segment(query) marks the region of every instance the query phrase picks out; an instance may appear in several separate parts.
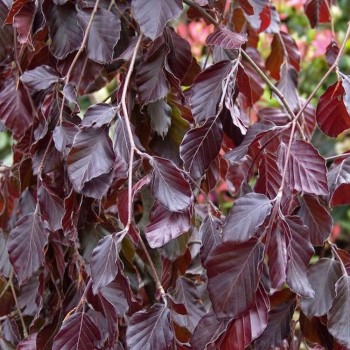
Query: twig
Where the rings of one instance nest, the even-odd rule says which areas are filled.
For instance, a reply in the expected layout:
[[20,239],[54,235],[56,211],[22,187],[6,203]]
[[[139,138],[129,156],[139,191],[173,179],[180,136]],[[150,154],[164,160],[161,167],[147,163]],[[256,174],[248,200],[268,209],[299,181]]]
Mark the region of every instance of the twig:
[[[128,231],[132,223],[133,219],[133,212],[132,207],[133,203],[132,198],[132,183],[133,165],[134,153],[137,152],[142,153],[136,148],[133,136],[126,102],[126,98],[128,87],[130,80],[134,67],[136,59],[137,53],[141,43],[143,35],[140,34],[134,50],[126,77],[124,83],[121,100],[121,104],[122,108],[130,144],[129,168],[128,173],[128,220],[124,230]],[[148,252],[147,248],[142,239],[142,238],[137,230],[135,230],[138,239],[149,264],[150,269],[152,273],[152,276],[156,284],[156,287],[160,294],[164,303],[167,304],[165,294],[166,294],[157,273],[156,269],[152,260]]]
[[337,246],[334,244],[328,239],[327,242],[330,246],[334,257],[335,256],[341,265],[342,272],[344,276],[348,276],[346,268],[344,264],[337,251]]
[[342,158],[346,159],[350,157],[350,153],[343,153],[345,154],[341,154],[332,156],[325,158],[327,162],[330,161],[332,161],[337,159]]

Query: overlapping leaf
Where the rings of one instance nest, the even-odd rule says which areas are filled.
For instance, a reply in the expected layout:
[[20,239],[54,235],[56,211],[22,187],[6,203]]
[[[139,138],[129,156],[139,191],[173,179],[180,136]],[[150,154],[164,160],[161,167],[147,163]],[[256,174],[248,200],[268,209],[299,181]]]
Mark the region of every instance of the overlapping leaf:
[[246,35],[237,33],[230,30],[226,27],[222,26],[220,26],[211,34],[207,37],[206,42],[207,45],[213,45],[221,47],[225,49],[237,49],[241,47],[247,40],[247,36]]
[[282,229],[287,239],[288,244],[287,249],[288,254],[287,275],[287,283],[295,293],[307,297],[314,297],[314,292],[307,278],[307,267],[314,252],[314,250],[309,240],[308,228],[304,226],[300,218],[296,216],[287,216],[282,222]]
[[185,170],[188,171],[192,178],[196,180],[201,178],[205,173],[209,167],[211,162],[213,161],[218,154],[220,150],[223,137],[223,132],[221,123],[214,118],[209,118],[204,124],[187,132],[180,146],[180,155],[184,163]]
[[339,163],[334,165],[330,170],[328,174],[328,181],[330,192],[329,200],[331,206],[344,205],[349,204],[350,192],[350,159],[348,158],[343,160]]
[[270,305],[269,299],[263,287],[260,285],[257,291],[253,305],[248,311],[241,316],[231,322],[220,343],[220,347],[224,349],[236,350],[240,350],[244,349],[263,332],[267,325],[268,321],[268,313]]
[[331,232],[333,224],[333,221],[331,216],[323,205],[321,205],[315,196],[305,194],[301,202],[301,206],[298,215],[302,218],[303,222],[309,229],[310,240],[313,245],[323,245],[324,241],[328,238]]
[[[78,192],[82,191],[85,185],[93,180],[97,180],[102,175],[108,174],[112,168],[114,163],[114,155],[111,141],[108,135],[108,130],[104,128],[94,129],[96,128],[84,128],[75,136],[72,147],[67,157],[68,173],[70,179],[74,187]],[[102,183],[101,186],[103,188]]]
[[221,228],[222,230],[222,222],[217,218],[209,214],[203,221],[200,227],[200,232],[202,239],[202,244],[200,250],[201,259],[204,266],[206,266],[206,261],[210,252],[216,245],[222,241]]
[[317,24],[322,23],[326,23],[330,21],[331,17],[330,11],[329,10],[332,4],[332,0],[307,0],[304,5],[305,14],[306,14],[310,22],[311,27],[314,28]]
[[171,0],[167,1],[159,0],[151,0],[146,2],[142,0],[132,0],[132,8],[134,16],[136,20],[139,24],[143,33],[147,36],[153,40],[161,35],[166,24],[170,20],[177,18],[181,14],[182,10],[182,0]]
[[308,269],[308,278],[312,288],[315,292],[314,297],[302,297],[301,302],[301,308],[305,315],[310,316],[322,316],[328,313],[332,305],[332,302],[335,296],[335,288],[336,282],[342,277],[342,271],[340,263],[333,259],[324,258],[318,261]]
[[215,117],[217,110],[217,106],[221,97],[223,92],[222,81],[226,78],[230,71],[231,67],[231,61],[221,61],[206,69],[196,76],[194,83],[191,89],[191,93],[189,101],[194,119],[198,123],[206,120],[211,117]]
[[172,212],[168,210],[161,205],[155,204],[152,209],[149,223],[145,229],[145,233],[147,240],[149,244],[152,248],[157,248],[162,246],[171,240],[186,232],[190,229],[190,215],[188,211],[182,212]]
[[295,111],[299,108],[299,100],[297,91],[298,79],[298,75],[296,71],[293,67],[286,63],[281,66],[281,71],[280,73],[281,77],[277,85],[277,87],[285,98],[289,105],[292,110]]
[[[327,180],[326,176],[327,172],[324,159],[312,145],[304,141],[298,140],[292,141],[286,172],[286,182],[292,189],[318,195],[328,195],[328,190]],[[279,150],[278,159],[278,166],[282,174],[286,163],[286,155],[287,149],[286,145],[282,144]]]
[[256,234],[257,231],[270,213],[272,206],[270,200],[265,195],[254,193],[252,192],[236,200],[227,218],[223,228],[223,241],[229,241],[238,243],[247,241]]
[[214,310],[219,318],[231,318],[236,317],[247,311],[253,302],[260,275],[260,267],[263,257],[264,247],[262,243],[255,239],[251,239],[250,241],[239,244],[231,242],[225,242],[217,245],[210,253],[207,262],[208,288],[210,297]]
[[114,118],[116,114],[116,107],[113,106],[109,104],[104,103],[100,103],[91,106],[87,109],[84,115],[84,117],[81,123],[84,127],[88,127],[99,128],[106,124],[109,124]]
[[328,87],[326,91],[319,99],[317,106],[316,113],[316,117],[317,123],[321,130],[327,135],[333,137],[337,137],[341,133],[346,130],[350,128],[350,117],[346,107],[344,103],[344,99],[345,91],[343,85],[341,81],[337,81],[336,83]]
[[346,311],[350,309],[350,276],[343,276],[336,284],[336,295],[333,301],[331,309],[328,314],[328,328],[330,332],[336,340],[347,348],[350,348],[350,313]]
[[153,157],[150,164],[153,166],[152,183],[152,194],[156,200],[170,211],[179,212],[186,211],[191,204],[191,190],[189,184],[180,170],[170,161],[164,158],[157,157]]
[[164,305],[155,303],[149,311],[140,311],[134,314],[130,319],[126,334],[126,341],[129,348],[135,350],[163,350],[169,348],[174,336],[171,328],[170,319],[170,310]]
[[84,312],[77,312],[67,318],[63,323],[57,335],[55,336],[53,344],[53,350],[76,350],[95,349],[96,347],[95,343],[101,339],[101,335],[99,330],[92,320],[89,315]]
[[66,4],[58,6],[50,3],[45,10],[45,15],[49,30],[51,40],[50,51],[59,59],[63,59],[70,53],[76,50],[78,50],[82,42],[83,36],[83,31],[77,24],[77,12],[74,4],[67,2]]
[[[113,50],[120,37],[121,27],[119,16],[106,9],[100,8],[94,13],[94,17],[89,32],[86,47],[87,56],[92,60],[101,63],[107,63],[113,60]],[[83,8],[78,11],[77,19],[80,26],[85,33],[93,10],[92,8]]]
[[164,138],[166,136],[171,125],[171,114],[172,108],[163,100],[165,99],[161,99],[154,102],[149,103],[147,106],[147,110],[149,117],[150,115],[152,129],[157,132],[157,134]]
[[57,82],[60,78],[58,74],[55,70],[50,67],[46,65],[42,65],[31,70],[26,71],[21,75],[20,80],[25,84],[32,89],[37,91],[47,89],[52,84]]
[[12,265],[19,281],[21,283],[30,278],[39,268],[43,264],[44,258],[44,248],[48,241],[49,232],[39,213],[35,211],[22,217],[16,224],[16,225],[10,232],[7,245],[10,259]]

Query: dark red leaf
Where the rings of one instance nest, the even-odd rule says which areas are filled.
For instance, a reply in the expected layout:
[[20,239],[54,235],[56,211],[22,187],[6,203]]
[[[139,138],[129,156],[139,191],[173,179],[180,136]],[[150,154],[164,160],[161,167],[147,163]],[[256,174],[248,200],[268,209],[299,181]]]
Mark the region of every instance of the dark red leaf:
[[325,55],[326,57],[327,64],[330,66],[332,66],[336,59],[339,53],[339,48],[338,44],[334,41],[331,41],[329,45],[327,46]]
[[8,237],[0,228],[0,276],[2,276],[8,278],[10,275],[12,268],[9,258],[8,252],[7,249],[7,241]]
[[344,103],[344,99],[345,91],[343,86],[342,81],[338,81],[331,86],[327,88],[326,92],[320,97],[317,105],[316,114],[316,118],[318,125],[323,132],[327,135],[333,137],[337,137],[341,133],[346,130],[350,128],[350,117],[346,107]]
[[93,250],[91,258],[91,276],[93,283],[93,293],[96,294],[99,290],[107,285],[114,280],[117,275],[118,271],[117,261],[119,253],[119,244],[125,235],[127,233],[123,231],[117,234],[112,234],[107,236],[100,240],[96,248]]
[[328,313],[332,305],[332,302],[335,296],[335,285],[342,275],[342,271],[340,263],[333,259],[323,258],[311,266],[308,270],[308,278],[312,288],[315,292],[314,297],[301,297],[301,308],[305,315],[310,316],[322,316]]
[[149,103],[147,106],[147,112],[150,117],[151,121],[151,126],[154,131],[163,138],[168,134],[169,129],[171,125],[171,114],[172,110],[170,106],[163,100],[165,99],[161,99],[154,102]]
[[145,229],[145,233],[147,240],[149,244],[152,248],[157,248],[162,246],[171,240],[186,232],[190,229],[190,215],[188,211],[182,212],[172,212],[168,210],[159,204],[155,204],[152,209],[150,217],[150,221]]
[[[80,192],[84,192],[84,186],[97,180],[102,175],[108,174],[114,165],[114,154],[112,148],[112,143],[108,135],[108,130],[105,128],[94,129],[96,128],[84,128],[75,136],[72,147],[67,157],[68,175],[76,191]],[[109,187],[105,188],[102,185],[103,191],[94,191],[94,197],[97,197],[101,198]]]
[[[286,183],[293,189],[317,195],[328,195],[328,188],[326,176],[327,172],[324,159],[312,145],[302,140],[294,140],[291,145],[290,153],[286,171]],[[278,157],[278,167],[282,174],[286,163],[287,146],[282,143],[279,150]]]
[[[147,104],[163,98],[167,95],[169,89],[167,81],[163,70],[164,66],[164,62],[169,50],[160,38],[153,44],[155,48],[151,47],[146,61],[141,63],[137,70],[136,80],[137,88],[139,95],[139,99],[142,104]],[[151,5],[148,1],[146,6]],[[143,2],[142,0],[138,2]]]
[[21,75],[20,80],[30,88],[37,91],[47,89],[51,84],[55,83],[61,79],[58,74],[55,70],[48,66],[42,65],[32,70],[26,71]]
[[288,216],[283,219],[281,227],[286,237],[288,245],[287,246],[288,257],[287,270],[287,282],[293,291],[301,296],[310,297],[314,297],[314,292],[307,278],[307,267],[314,252],[314,250],[309,240],[309,235],[308,228],[304,226],[300,218],[296,216]]
[[196,180],[200,179],[208,169],[211,163],[216,157],[220,150],[223,137],[223,132],[221,123],[214,118],[209,118],[204,124],[187,132],[180,146],[180,156],[184,163],[185,170],[188,171],[192,178]]
[[[0,4],[0,61],[4,61],[3,60],[13,49],[13,29],[9,26],[4,25],[8,11],[8,9],[4,2],[1,1]],[[10,2],[9,7],[11,4]]]
[[217,319],[216,314],[212,311],[202,317],[193,333],[192,337],[190,341],[191,345],[194,350],[200,350],[207,349],[207,345],[215,342],[220,336],[226,330],[229,323],[229,319]]
[[48,233],[47,225],[43,221],[39,213],[37,211],[24,216],[17,222],[15,227],[11,231],[9,236],[7,245],[10,259],[19,281],[21,283],[30,278],[39,268],[43,264],[44,258],[44,248],[48,241]]
[[245,34],[241,34],[234,32],[227,28],[223,26],[220,26],[211,34],[207,37],[206,42],[207,45],[213,45],[221,47],[225,49],[237,49],[241,47],[247,40],[247,36]]
[[[0,119],[3,124],[13,133],[16,138],[20,138],[22,136],[32,123],[34,118],[33,117],[29,101],[28,96],[22,84],[17,85],[16,78],[9,78],[4,81],[0,89]],[[17,118],[20,114],[21,118]]]
[[325,23],[329,22],[331,18],[331,13],[330,15],[329,9],[332,5],[332,0],[307,0],[304,5],[305,14],[306,14],[310,22],[311,27],[314,28],[317,24],[321,23]]
[[31,334],[20,342],[17,346],[16,350],[36,350],[37,348],[37,342],[36,344],[37,338],[37,333],[33,333],[35,334]]
[[190,69],[192,62],[192,57],[191,48],[187,40],[182,38],[170,27],[166,27],[165,31],[166,35],[166,42],[169,48],[169,51],[166,58],[166,61],[172,73],[180,80],[184,79],[186,72]]
[[304,223],[309,229],[310,240],[313,245],[317,245],[321,246],[327,239],[331,233],[333,222],[332,218],[325,207],[318,201],[317,197],[311,195],[305,194],[302,199],[300,209],[297,214],[300,216]]
[[215,116],[217,112],[217,106],[222,95],[223,91],[222,81],[227,77],[232,67],[232,63],[229,61],[221,61],[209,67],[196,76],[193,86],[192,85],[189,101],[194,119],[198,123],[206,120],[211,117]]
[[51,41],[50,49],[54,56],[59,59],[63,59],[70,53],[76,50],[78,50],[82,42],[83,36],[83,31],[77,24],[77,12],[74,4],[67,2],[66,4],[58,6],[47,2],[45,11],[45,15],[49,30]]
[[185,179],[181,171],[170,161],[164,158],[157,157],[153,157],[150,162],[154,169],[152,175],[152,194],[156,200],[170,211],[179,212],[185,211],[191,206],[191,189],[188,182]]
[[333,301],[331,309],[328,314],[328,329],[329,331],[337,341],[339,343],[343,345],[347,348],[350,348],[350,313],[346,311],[350,309],[350,276],[343,276],[336,284],[336,295]]
[[31,36],[32,32],[32,27],[34,20],[35,13],[36,7],[34,2],[28,1],[21,8],[13,17],[13,27],[17,29],[18,35],[18,42],[22,44],[28,44],[32,45],[32,40]]
[[40,303],[42,298],[40,291],[41,286],[39,281],[43,279],[34,275],[27,281],[22,284],[20,289],[20,293],[18,299],[18,303],[20,308],[23,315],[29,315],[33,316],[38,312]]
[[236,200],[233,207],[228,215],[223,227],[223,240],[233,242],[239,243],[247,241],[254,236],[271,211],[272,206],[270,200],[264,195],[252,192]]
[[281,67],[280,75],[281,77],[278,83],[277,82],[277,87],[285,98],[289,105],[292,110],[295,111],[299,108],[299,99],[297,91],[298,79],[298,75],[295,69],[285,62]]
[[[99,63],[107,63],[113,60],[113,50],[120,37],[121,27],[119,16],[106,9],[98,8],[91,25],[85,49],[87,53],[88,58]],[[92,13],[93,8],[83,8],[78,11],[77,20],[79,25],[85,33]]]
[[332,207],[340,205],[345,205],[350,203],[350,159],[348,158],[343,160],[339,163],[334,165],[330,170],[327,177],[328,178],[329,192],[330,192],[329,197],[329,202]]
[[85,111],[84,117],[81,123],[82,126],[87,127],[99,128],[106,124],[108,124],[116,117],[117,108],[109,104],[105,103],[100,103],[91,106]]
[[259,286],[255,297],[255,301],[251,308],[245,313],[243,315],[232,321],[223,336],[220,346],[222,349],[239,350],[245,349],[255,339],[263,332],[267,325],[268,321],[268,313],[270,306],[269,299],[263,287]]
[[40,211],[44,219],[48,221],[50,228],[54,231],[58,230],[62,228],[62,221],[64,214],[63,200],[55,193],[54,189],[49,187],[44,181],[39,189],[38,194],[38,198]]
[[149,311],[140,311],[132,315],[126,333],[126,341],[129,348],[135,350],[161,350],[168,349],[173,339],[173,333],[171,329],[170,318],[170,311],[166,306],[159,304],[154,304]]
[[219,219],[209,214],[203,221],[200,227],[200,232],[202,239],[202,244],[200,250],[201,259],[204,266],[206,266],[206,262],[210,252],[218,243],[222,242],[222,234],[221,236],[222,223]]
[[132,8],[134,16],[136,20],[139,24],[143,33],[147,36],[153,40],[161,35],[166,24],[170,20],[177,18],[181,14],[182,10],[182,0],[171,0],[167,1],[159,0],[150,0],[146,2],[142,0],[132,0]]
[[84,312],[78,312],[66,318],[61,327],[57,335],[55,336],[53,346],[53,350],[92,350],[96,348],[95,343],[102,338],[99,330],[93,322],[91,318]]
[[281,299],[277,305],[273,305],[269,313],[268,318],[268,324],[264,331],[257,339],[254,343],[254,349],[261,350],[280,348],[282,348],[284,339],[288,338],[291,328],[290,324],[294,310],[295,303],[293,298],[291,298],[288,294],[286,298],[284,291],[275,293],[273,297]]
[[251,239],[250,241],[239,244],[231,242],[226,242],[219,244],[211,250],[207,262],[208,287],[210,298],[212,302],[214,310],[219,318],[236,317],[247,311],[253,302],[256,290],[258,287],[262,258],[263,260],[264,247],[262,243],[255,239]]
[[179,325],[186,328],[192,334],[196,327],[198,323],[205,314],[205,309],[202,302],[199,294],[194,283],[187,278],[182,276],[183,277],[178,278],[176,284],[176,289],[174,295],[176,302],[185,306],[187,314],[185,315],[176,315],[175,320]]

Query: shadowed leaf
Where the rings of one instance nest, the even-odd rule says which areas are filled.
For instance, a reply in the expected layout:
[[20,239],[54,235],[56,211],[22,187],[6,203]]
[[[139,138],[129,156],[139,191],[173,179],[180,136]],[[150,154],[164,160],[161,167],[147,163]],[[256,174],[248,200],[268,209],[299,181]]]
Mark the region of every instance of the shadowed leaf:
[[350,158],[342,160],[340,163],[334,165],[330,170],[327,177],[328,179],[328,183],[330,191],[329,200],[331,206],[345,205],[350,203]]
[[150,115],[152,129],[159,135],[164,138],[168,133],[168,131],[171,125],[171,114],[172,108],[162,99],[152,102],[147,105],[147,110],[149,117]]
[[202,239],[202,244],[200,250],[201,259],[204,266],[206,266],[207,259],[211,250],[219,243],[222,242],[222,234],[221,236],[222,223],[219,219],[209,214],[203,221],[200,227],[200,232]]

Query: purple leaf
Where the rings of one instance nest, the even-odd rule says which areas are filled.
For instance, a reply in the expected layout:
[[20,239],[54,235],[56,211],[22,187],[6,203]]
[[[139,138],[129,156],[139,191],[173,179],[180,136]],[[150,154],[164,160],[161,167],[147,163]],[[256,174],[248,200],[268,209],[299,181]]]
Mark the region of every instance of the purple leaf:
[[272,307],[269,313],[268,320],[268,324],[263,333],[258,337],[254,343],[254,349],[261,350],[280,348],[282,347],[284,339],[288,338],[291,328],[290,324],[294,311],[295,303],[294,299],[287,290],[283,290],[274,294],[272,298],[277,301],[275,305],[272,304]]
[[[327,180],[326,176],[327,172],[324,159],[312,145],[302,140],[294,140],[292,143],[286,171],[286,182],[292,189],[318,195],[328,195],[328,190]],[[278,155],[278,165],[279,169],[283,174],[284,166],[286,162],[287,147],[283,144],[281,144]]]
[[[3,124],[13,133],[16,138],[20,138],[25,132],[33,122],[33,117],[30,104],[29,102],[28,95],[22,85],[20,83],[17,87],[16,78],[9,78],[4,81],[0,89],[0,119]],[[18,118],[19,114],[22,117]]]
[[[136,83],[140,102],[143,104],[147,104],[163,98],[167,95],[169,89],[167,81],[163,70],[165,58],[168,52],[168,49],[160,38],[158,39],[149,50],[149,54],[147,57],[146,61],[141,63],[137,70],[136,79]],[[149,7],[149,2],[146,3]]]
[[26,71],[21,75],[20,80],[26,85],[30,88],[37,91],[46,89],[50,87],[54,83],[59,82],[60,78],[58,74],[55,70],[50,67],[46,65],[43,65],[31,70]]
[[222,349],[241,350],[247,346],[263,332],[267,325],[268,321],[268,313],[270,306],[269,299],[263,287],[259,286],[255,297],[255,301],[251,308],[245,313],[243,315],[232,321],[223,336],[220,346]]
[[221,228],[222,230],[222,222],[217,218],[209,214],[203,221],[200,227],[200,232],[202,239],[202,244],[200,250],[201,259],[204,266],[206,266],[207,259],[211,250],[218,244],[222,241]]
[[240,34],[232,31],[226,27],[222,26],[220,26],[212,33],[207,37],[206,42],[207,45],[213,45],[221,47],[225,49],[237,49],[241,47],[247,40],[247,38],[246,34]]
[[247,241],[256,234],[260,225],[262,225],[268,215],[270,214],[272,207],[270,200],[265,195],[254,193],[248,193],[248,194],[236,200],[233,207],[228,215],[223,227],[223,241],[229,241],[239,243]]
[[186,211],[190,207],[192,199],[191,198],[191,189],[188,182],[185,179],[181,171],[170,161],[166,159],[158,157],[153,157],[150,162],[154,169],[152,175],[152,193],[155,199],[161,204],[166,207],[169,211],[180,212]]
[[217,106],[222,95],[223,91],[222,81],[227,77],[232,67],[231,61],[221,61],[209,67],[196,76],[193,86],[192,85],[189,101],[194,119],[198,123],[206,120],[211,117],[215,116],[217,112]]
[[30,335],[24,339],[17,345],[16,350],[36,350],[37,348],[37,333],[30,334]]
[[[87,56],[92,60],[101,63],[107,63],[113,60],[113,50],[120,37],[121,26],[119,17],[112,12],[102,8],[98,8],[91,25],[86,45]],[[77,20],[79,25],[85,32],[92,13],[93,8],[83,8],[78,11]]]
[[348,311],[350,308],[350,276],[343,276],[336,284],[336,295],[333,300],[332,307],[328,314],[328,330],[339,343],[343,345],[347,348],[350,348],[350,314]]
[[154,131],[163,138],[167,135],[171,124],[171,114],[172,108],[163,100],[165,99],[161,99],[154,102],[149,103],[147,106],[147,112],[150,117],[151,121],[151,126]]
[[70,53],[76,50],[78,50],[82,42],[83,36],[83,32],[77,24],[77,12],[74,4],[67,2],[66,4],[59,6],[52,4],[44,3],[45,11],[45,15],[49,29],[49,33],[51,40],[50,50],[56,58],[61,59],[65,58]]
[[310,316],[322,316],[328,313],[332,305],[332,302],[335,296],[335,288],[336,282],[342,277],[342,271],[340,263],[333,259],[323,258],[311,266],[308,270],[308,278],[312,288],[315,292],[314,297],[301,297],[301,308],[305,315]]
[[12,269],[11,263],[10,262],[8,253],[7,248],[7,243],[8,235],[4,233],[2,229],[0,229],[0,276],[7,278],[9,277]]
[[182,38],[170,27],[166,27],[165,31],[166,37],[166,42],[169,48],[169,51],[166,57],[166,61],[168,66],[166,69],[171,71],[179,80],[183,79],[192,62],[192,58],[191,47],[188,42],[188,41]]
[[328,182],[330,191],[329,202],[332,207],[340,205],[345,205],[350,203],[350,158],[348,158],[343,160],[339,163],[334,165],[330,170],[328,174]]
[[106,124],[108,124],[115,118],[116,114],[117,108],[109,104],[105,103],[101,103],[90,106],[85,112],[84,117],[81,123],[82,126],[86,127],[99,128]]
[[7,245],[10,259],[20,284],[29,279],[39,268],[43,264],[44,258],[44,248],[48,241],[48,230],[39,213],[37,211],[24,216],[17,222],[15,227],[10,232]]
[[84,312],[78,312],[66,318],[61,327],[57,335],[55,336],[53,346],[53,350],[82,350],[91,349],[91,350],[96,348],[95,343],[101,339],[100,331],[93,322],[91,318]]
[[73,144],[73,141],[75,136],[79,131],[79,127],[72,123],[68,122],[63,122],[61,126],[56,126],[53,132],[53,139],[57,150],[62,153],[66,155],[67,148],[70,149]]
[[202,302],[199,294],[194,283],[186,277],[182,276],[183,277],[178,278],[176,284],[176,288],[174,296],[176,302],[185,306],[187,313],[186,315],[176,315],[175,321],[181,326],[186,328],[192,334],[198,323],[205,314],[205,309]]
[[117,275],[118,271],[117,261],[119,253],[119,249],[118,244],[122,239],[126,233],[119,233],[117,238],[115,234],[109,235],[100,240],[97,246],[92,253],[90,265],[91,265],[91,276],[93,283],[93,293],[95,294],[102,288],[114,280]]
[[281,67],[280,79],[276,86],[285,97],[291,109],[295,112],[299,107],[299,98],[297,92],[298,79],[298,75],[295,69],[285,62]]
[[131,316],[126,333],[126,342],[129,348],[135,350],[163,350],[169,348],[174,336],[171,328],[170,319],[170,311],[166,306],[159,304],[154,304],[149,311],[139,311]]
[[331,86],[327,88],[326,92],[320,97],[317,106],[316,113],[316,117],[317,123],[320,129],[328,136],[332,137],[336,137],[344,131],[350,128],[350,117],[346,107],[344,103],[344,99],[345,91],[343,86],[342,81],[338,81]]
[[34,316],[39,310],[42,295],[41,295],[40,291],[43,287],[40,282],[41,278],[35,275],[27,281],[22,284],[20,289],[20,293],[18,299],[18,303],[20,308],[23,315],[29,315]]
[[114,157],[111,140],[108,135],[108,130],[105,128],[93,129],[95,128],[84,128],[75,136],[72,147],[67,157],[68,175],[76,191],[81,192],[85,185],[103,175],[109,173],[113,166],[114,162]]
[[286,281],[286,272],[288,260],[287,247],[287,241],[284,233],[282,230],[280,221],[278,220],[273,226],[271,230],[271,237],[267,251],[268,259],[269,273],[271,281],[271,287],[277,290],[281,288]]
[[145,231],[146,238],[149,244],[152,248],[157,248],[161,247],[168,242],[173,239],[186,232],[190,229],[190,215],[188,211],[184,212],[172,212],[168,210],[159,204],[155,204],[152,209],[150,217],[150,223],[146,226]]
[[208,349],[207,345],[215,342],[220,336],[226,330],[229,323],[229,319],[218,319],[215,313],[212,311],[202,317],[197,326],[191,338],[190,342],[192,346],[193,350],[199,350]]
[[191,177],[195,180],[200,179],[208,169],[211,163],[219,153],[223,137],[223,132],[221,123],[215,118],[209,118],[204,124],[188,131],[185,136],[180,146],[180,155],[184,163],[184,169],[189,172]]
[[333,224],[333,220],[331,216],[328,212],[326,208],[322,205],[321,205],[316,196],[306,194],[302,197],[301,206],[297,214],[302,218],[303,222],[309,229],[310,241],[314,245],[322,246],[327,239],[331,233]]
[[282,229],[286,237],[288,243],[287,248],[288,255],[287,274],[287,282],[293,291],[301,296],[310,297],[314,297],[314,292],[307,278],[307,267],[314,252],[314,250],[309,240],[309,233],[307,227],[302,222],[300,218],[296,216],[286,216],[282,222]]
[[263,258],[264,248],[263,244],[254,238],[249,241],[239,244],[231,242],[225,242],[217,245],[210,253],[207,262],[208,288],[210,297],[214,310],[219,318],[236,317],[247,311],[253,301],[258,284],[260,275],[260,266]]
[[141,0],[132,0],[132,8],[134,16],[136,20],[139,24],[143,33],[150,38],[154,40],[161,35],[166,24],[170,20],[177,18],[181,14],[182,10],[182,0],[170,0],[166,1],[160,0],[151,0],[147,1]]

